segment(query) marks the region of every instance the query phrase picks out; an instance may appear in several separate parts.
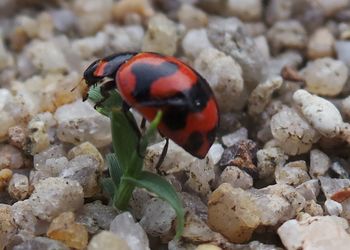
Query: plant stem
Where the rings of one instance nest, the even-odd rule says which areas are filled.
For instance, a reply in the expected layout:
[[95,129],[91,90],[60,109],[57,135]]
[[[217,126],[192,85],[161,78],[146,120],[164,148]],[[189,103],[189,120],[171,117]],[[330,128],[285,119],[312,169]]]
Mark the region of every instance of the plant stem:
[[135,187],[135,185],[130,183],[126,181],[122,178],[120,184],[119,189],[118,187],[118,192],[116,192],[113,199],[113,203],[115,207],[121,210],[126,210],[130,199],[132,195],[133,190]]

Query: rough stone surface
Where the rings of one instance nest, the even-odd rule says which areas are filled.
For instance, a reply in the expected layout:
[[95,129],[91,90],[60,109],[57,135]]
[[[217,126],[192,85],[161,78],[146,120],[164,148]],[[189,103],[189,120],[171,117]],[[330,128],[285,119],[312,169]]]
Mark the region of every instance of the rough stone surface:
[[102,231],[94,236],[89,243],[89,244],[87,248],[89,250],[98,250],[102,249],[107,250],[112,250],[116,249],[121,250],[130,250],[130,249],[126,241],[122,239],[116,234],[112,233],[108,231]]

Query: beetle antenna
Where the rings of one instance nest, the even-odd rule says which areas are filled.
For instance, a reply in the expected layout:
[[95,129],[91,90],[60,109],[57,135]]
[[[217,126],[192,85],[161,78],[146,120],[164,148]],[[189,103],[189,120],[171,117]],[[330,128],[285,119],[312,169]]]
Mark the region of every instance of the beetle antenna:
[[71,92],[75,91],[76,89],[81,83],[84,79],[83,77],[76,86],[71,89]]

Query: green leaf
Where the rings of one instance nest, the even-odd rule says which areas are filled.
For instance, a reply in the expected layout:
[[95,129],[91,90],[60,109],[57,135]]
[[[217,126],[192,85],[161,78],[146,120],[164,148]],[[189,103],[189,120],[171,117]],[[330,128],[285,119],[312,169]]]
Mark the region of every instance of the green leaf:
[[140,142],[140,153],[143,155],[146,151],[146,149],[148,145],[150,140],[155,136],[157,129],[162,117],[162,111],[158,111],[155,118],[153,120],[150,124],[150,125],[145,134],[141,139]]
[[103,178],[101,182],[102,187],[104,192],[111,198],[114,197],[114,194],[116,190],[115,186],[113,182],[112,178],[108,177],[110,178]]
[[142,171],[138,179],[130,177],[122,177],[123,180],[126,180],[135,185],[139,187],[144,188],[157,195],[162,199],[166,201],[173,207],[175,211],[177,216],[177,221],[176,236],[177,240],[182,234],[184,227],[184,213],[182,203],[172,185],[164,179],[156,174],[150,172]]
[[[122,105],[122,99],[117,91],[113,90],[109,91],[109,95],[96,109],[97,111],[106,116],[109,116],[110,112],[111,112],[112,108],[120,108]],[[96,103],[100,102],[104,98],[101,94],[100,90],[100,86],[94,86],[90,88],[88,95],[89,99],[93,102]]]
[[115,154],[111,153],[106,156],[110,175],[112,179],[115,186],[118,187],[120,182],[120,180],[123,174],[123,170],[118,162],[117,158],[116,158]]
[[[112,109],[110,119],[111,119],[112,141],[114,152],[116,156],[118,162],[120,166],[123,170],[124,174],[127,174],[129,166],[131,169],[131,162],[133,155],[137,155],[137,150],[139,138],[138,137],[135,130],[126,117],[121,109],[116,109]],[[137,163],[142,165],[142,159],[140,158],[141,163]]]

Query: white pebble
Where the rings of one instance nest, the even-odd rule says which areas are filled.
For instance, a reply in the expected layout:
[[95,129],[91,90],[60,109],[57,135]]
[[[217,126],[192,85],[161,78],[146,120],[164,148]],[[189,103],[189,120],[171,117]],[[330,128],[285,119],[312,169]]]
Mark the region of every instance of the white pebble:
[[298,90],[294,93],[293,98],[294,102],[299,106],[300,110],[308,122],[321,134],[326,137],[332,138],[339,135],[344,132],[347,124],[344,123],[340,113],[338,109],[330,102],[325,99],[320,97],[316,95],[312,95],[304,90]]
[[329,199],[328,198],[325,202],[324,207],[325,205],[325,211],[330,215],[339,216],[342,212],[343,211],[342,206],[341,204],[333,200]]
[[280,146],[285,152],[287,154],[291,155],[295,155],[304,153],[308,152],[311,148],[313,143],[317,142],[320,137],[319,133],[292,108],[285,107],[280,111],[272,117],[270,125],[273,137],[277,140]]
[[258,0],[243,0],[245,1],[237,0],[228,0],[226,6],[226,12],[228,15],[235,16],[239,17],[241,20],[248,21],[255,21],[261,18],[262,12],[263,10],[262,1]]
[[248,138],[248,130],[244,127],[242,127],[232,133],[222,136],[222,141],[225,146],[228,147],[232,146],[241,140],[249,139]]
[[322,58],[308,63],[304,70],[303,69],[302,74],[305,80],[308,91],[314,94],[324,95],[329,96],[335,96],[339,94],[342,90],[348,78],[348,70],[346,66],[343,62],[339,60],[335,60],[327,57],[328,58]]
[[197,58],[201,51],[204,49],[212,48],[213,46],[210,42],[208,38],[206,29],[202,28],[203,29],[193,29],[188,31],[185,35],[182,41],[182,47],[186,55],[191,58]]
[[244,102],[241,102],[241,97],[244,87],[244,83],[242,77],[242,70],[238,63],[231,57],[216,49],[212,48],[209,48],[202,51],[195,61],[194,68],[206,79],[213,90],[221,112],[228,112],[234,110],[239,110],[244,104]]
[[203,11],[189,4],[183,4],[178,11],[177,15],[180,23],[184,24],[188,29],[197,28],[203,27],[207,25],[208,21],[208,17],[206,13]]
[[329,57],[333,56],[334,53],[335,39],[332,33],[326,28],[318,28],[312,35],[309,40],[307,48],[307,52],[308,56],[310,59],[314,59],[324,57]]
[[8,187],[8,191],[10,195],[10,196],[18,200],[22,200],[26,198],[29,193],[29,181],[27,176],[20,174],[15,173],[12,177],[9,183]]
[[318,178],[316,177],[325,175],[329,168],[330,168],[331,164],[330,158],[324,153],[321,151],[317,149],[313,149],[310,153],[310,175],[314,178]]

